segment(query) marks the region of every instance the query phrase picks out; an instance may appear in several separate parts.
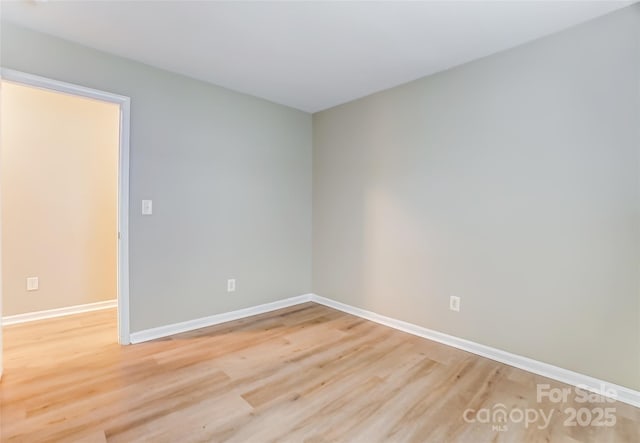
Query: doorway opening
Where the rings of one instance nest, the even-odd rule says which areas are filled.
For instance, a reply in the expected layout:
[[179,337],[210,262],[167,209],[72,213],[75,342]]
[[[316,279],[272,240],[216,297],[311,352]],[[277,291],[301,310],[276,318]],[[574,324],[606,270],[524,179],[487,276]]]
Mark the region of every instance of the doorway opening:
[[0,299],[0,328],[12,324],[88,311],[117,307],[117,339],[120,344],[129,344],[128,218],[129,136],[130,98],[2,68],[0,83],[2,98],[1,192],[2,224],[1,248],[3,257]]

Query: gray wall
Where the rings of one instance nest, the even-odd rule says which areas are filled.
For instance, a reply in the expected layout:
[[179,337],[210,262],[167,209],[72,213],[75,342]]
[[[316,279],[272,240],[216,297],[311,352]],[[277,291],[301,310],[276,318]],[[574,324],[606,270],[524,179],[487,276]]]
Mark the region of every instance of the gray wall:
[[[640,6],[636,5],[565,32],[313,115],[313,205],[313,287],[314,293],[365,309],[634,388],[640,388],[640,294],[639,290],[640,236]],[[461,296],[461,313],[447,309],[450,295]]]
[[[131,330],[135,331],[255,305],[309,292],[311,277],[311,118],[309,114],[80,46],[55,38],[3,23],[2,30],[1,65],[5,67],[115,93],[131,97],[130,234],[130,286]],[[154,199],[154,216],[140,216],[140,203],[143,198]],[[226,293],[226,278],[237,278],[237,292]]]

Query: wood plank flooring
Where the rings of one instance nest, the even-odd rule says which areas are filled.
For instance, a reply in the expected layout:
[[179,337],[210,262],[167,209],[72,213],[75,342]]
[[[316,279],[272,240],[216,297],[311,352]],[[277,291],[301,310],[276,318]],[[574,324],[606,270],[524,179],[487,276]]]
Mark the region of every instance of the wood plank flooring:
[[[116,312],[108,310],[7,327],[4,331],[5,367],[0,396],[0,441],[5,442],[138,442],[417,442],[640,442],[640,410],[619,402],[579,403],[573,393],[566,403],[536,402],[536,383],[547,383],[554,389],[568,386],[474,355],[407,334],[314,303],[309,303],[147,343],[122,347],[116,344]],[[566,427],[566,408],[586,408],[592,413],[596,408],[614,408],[615,426],[578,425]],[[541,418],[526,427],[518,412],[534,414],[527,409],[552,414],[548,427]],[[486,422],[483,410],[492,413],[501,407],[509,413],[506,421]]]

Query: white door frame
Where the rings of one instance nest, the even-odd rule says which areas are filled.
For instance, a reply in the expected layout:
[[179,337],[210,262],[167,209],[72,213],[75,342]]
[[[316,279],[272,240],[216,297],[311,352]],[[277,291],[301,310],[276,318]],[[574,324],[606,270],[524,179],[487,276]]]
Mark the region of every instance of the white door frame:
[[[59,81],[5,68],[0,68],[0,78],[4,80],[68,94],[90,98],[117,104],[120,106],[120,122],[118,188],[118,258],[117,269],[118,339],[119,343],[123,345],[130,344],[129,301],[129,238],[128,231],[129,209],[129,156],[130,110],[130,98],[128,97]],[[1,315],[2,297],[0,288],[0,319]],[[2,366],[0,361],[0,375]]]

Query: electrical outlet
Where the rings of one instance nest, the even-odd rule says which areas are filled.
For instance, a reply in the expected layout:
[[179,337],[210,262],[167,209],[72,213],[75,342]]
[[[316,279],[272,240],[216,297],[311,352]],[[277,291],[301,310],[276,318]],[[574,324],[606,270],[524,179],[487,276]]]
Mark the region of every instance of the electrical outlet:
[[227,284],[227,292],[234,292],[236,289],[236,280],[234,279],[228,279]]
[[39,278],[37,277],[27,277],[26,280],[26,290],[29,291],[35,291],[39,289]]
[[458,312],[460,311],[460,297],[455,296],[451,296],[450,299],[450,304],[449,306],[450,310]]

